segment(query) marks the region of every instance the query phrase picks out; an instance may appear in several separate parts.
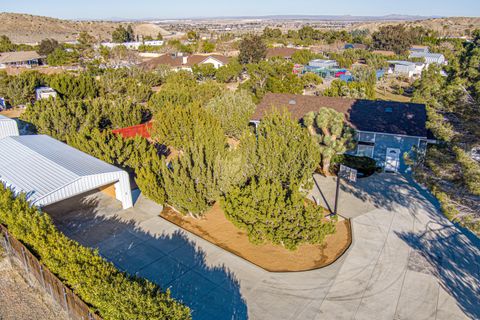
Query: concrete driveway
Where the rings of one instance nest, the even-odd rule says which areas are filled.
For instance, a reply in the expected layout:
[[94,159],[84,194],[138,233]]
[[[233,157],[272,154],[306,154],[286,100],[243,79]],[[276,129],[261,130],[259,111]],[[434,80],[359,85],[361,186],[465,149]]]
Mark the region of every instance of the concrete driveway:
[[[193,319],[439,319],[480,319],[479,242],[477,238],[453,225],[440,214],[429,195],[399,175],[385,174],[359,180],[355,186],[344,185],[342,189],[340,212],[352,218],[354,242],[346,254],[331,266],[314,271],[295,273],[269,273],[193,235],[158,217],[161,207],[140,196],[134,208],[122,211],[119,203],[103,194],[97,193],[56,204],[46,208],[60,229],[72,238],[85,245],[97,248],[102,255],[123,270],[150,279],[164,288],[170,288],[173,295],[192,308]],[[333,180],[316,177],[327,202],[332,202]],[[315,188],[310,196],[321,197],[319,190]]]

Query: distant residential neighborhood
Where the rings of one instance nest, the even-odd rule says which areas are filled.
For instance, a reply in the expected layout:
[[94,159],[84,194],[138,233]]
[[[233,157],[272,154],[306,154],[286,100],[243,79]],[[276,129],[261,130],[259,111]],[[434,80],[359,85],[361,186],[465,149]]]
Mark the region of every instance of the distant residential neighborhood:
[[[479,319],[480,191],[480,18],[400,16],[370,17],[342,16],[317,18],[292,16],[180,19],[67,20],[23,14],[1,13],[0,40],[0,271],[5,272],[0,285],[0,319],[199,319],[439,319]],[[20,299],[28,287],[33,300]]]

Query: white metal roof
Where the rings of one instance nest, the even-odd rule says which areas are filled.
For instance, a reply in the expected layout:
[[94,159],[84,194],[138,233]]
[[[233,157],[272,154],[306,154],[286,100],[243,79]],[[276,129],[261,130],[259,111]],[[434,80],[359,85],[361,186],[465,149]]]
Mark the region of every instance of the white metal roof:
[[13,136],[0,139],[0,179],[17,192],[25,192],[29,200],[34,202],[86,176],[124,171],[84,153],[46,135],[29,135],[27,136]]

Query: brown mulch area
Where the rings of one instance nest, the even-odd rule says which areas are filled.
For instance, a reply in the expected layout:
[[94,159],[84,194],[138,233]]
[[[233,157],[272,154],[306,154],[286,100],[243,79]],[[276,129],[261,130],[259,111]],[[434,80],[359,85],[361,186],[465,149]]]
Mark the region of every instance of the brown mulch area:
[[237,228],[226,218],[223,211],[217,202],[201,219],[184,216],[178,213],[170,207],[165,207],[160,216],[182,228],[197,235],[202,238],[234,254],[241,257],[262,268],[268,271],[275,272],[282,272],[305,271],[324,267],[332,263],[337,259],[347,250],[351,243],[351,229],[349,220],[339,219],[336,228],[336,233],[327,237],[324,245],[313,245],[309,244],[301,245],[297,250],[293,251],[288,250],[278,245],[274,245],[269,243],[260,245],[252,244],[248,239],[246,232]]

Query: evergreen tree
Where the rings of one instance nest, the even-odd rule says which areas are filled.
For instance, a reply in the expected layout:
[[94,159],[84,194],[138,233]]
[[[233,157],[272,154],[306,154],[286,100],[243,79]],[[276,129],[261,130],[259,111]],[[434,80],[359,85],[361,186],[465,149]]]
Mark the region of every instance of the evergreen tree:
[[226,216],[237,226],[247,231],[250,240],[254,243],[262,243],[266,241],[281,245],[292,250],[302,243],[322,243],[326,235],[335,232],[334,222],[327,222],[323,216],[323,209],[305,201],[305,195],[301,190],[308,189],[311,184],[313,172],[319,161],[318,146],[305,128],[293,120],[287,112],[279,113],[273,112],[262,120],[257,130],[257,139],[250,139],[249,135],[244,136],[242,140],[251,155],[250,161],[252,168],[248,178],[245,182],[231,188],[229,192],[222,197],[222,203]]
[[247,127],[251,117],[257,107],[253,102],[252,97],[245,91],[232,92],[228,91],[222,95],[212,99],[206,106],[206,110],[216,117],[220,122],[223,129],[228,136],[239,138],[242,133]]
[[249,35],[244,37],[239,46],[240,53],[239,54],[238,59],[241,64],[257,63],[266,58],[267,48],[263,41],[262,37],[255,35]]

